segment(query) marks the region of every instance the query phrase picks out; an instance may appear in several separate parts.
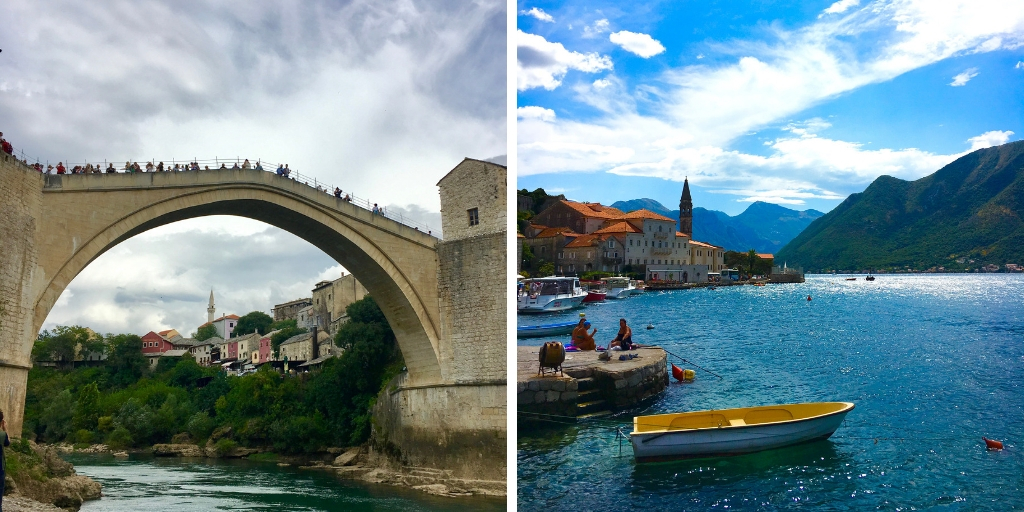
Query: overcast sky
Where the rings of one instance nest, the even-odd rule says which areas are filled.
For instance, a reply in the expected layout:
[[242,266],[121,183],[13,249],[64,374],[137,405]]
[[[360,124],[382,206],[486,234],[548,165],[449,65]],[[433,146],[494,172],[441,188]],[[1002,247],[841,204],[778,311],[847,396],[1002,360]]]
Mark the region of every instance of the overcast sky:
[[[506,154],[506,6],[504,1],[288,2],[115,1],[98,3],[11,0],[3,3],[4,27],[0,34],[0,132],[32,161],[109,161],[240,157],[282,164],[395,210],[400,208],[439,231],[439,201],[436,182],[465,157],[488,159]],[[73,281],[43,325],[80,324],[102,332],[136,332],[174,328],[187,335],[205,320],[209,290],[216,290],[218,314],[266,311],[275,303],[307,296],[316,280],[340,277],[341,267],[314,247],[287,233],[247,219],[210,217],[159,228],[127,241],[98,259]]]
[[688,176],[695,205],[737,214],[757,199],[799,209],[812,208],[827,211],[883,174],[911,180],[928,175],[967,152],[1020,139],[1024,130],[1024,2],[993,0],[738,0],[729,2],[657,1],[626,3],[609,0],[521,0],[518,5],[517,60],[518,112],[518,186],[540,188],[577,199],[606,202],[644,197],[656,198],[672,209],[677,205],[683,179]]

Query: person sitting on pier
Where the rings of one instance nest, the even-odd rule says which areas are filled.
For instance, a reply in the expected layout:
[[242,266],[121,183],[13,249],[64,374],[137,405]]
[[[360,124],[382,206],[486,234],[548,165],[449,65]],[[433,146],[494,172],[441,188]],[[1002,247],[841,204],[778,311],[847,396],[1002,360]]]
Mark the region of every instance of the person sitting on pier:
[[620,327],[615,340],[611,341],[609,345],[609,351],[615,347],[619,347],[620,350],[631,350],[633,346],[631,337],[632,333],[631,329],[627,324],[626,319],[620,317]]
[[581,317],[579,325],[574,330],[572,334],[573,344],[580,350],[585,351],[596,350],[596,344],[593,336],[597,333],[597,328],[594,328],[592,333],[587,333],[592,324]]

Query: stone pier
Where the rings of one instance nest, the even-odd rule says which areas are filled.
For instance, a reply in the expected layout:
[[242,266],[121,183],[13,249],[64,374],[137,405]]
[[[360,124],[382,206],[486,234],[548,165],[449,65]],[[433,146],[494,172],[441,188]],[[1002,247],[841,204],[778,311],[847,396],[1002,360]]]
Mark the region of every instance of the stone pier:
[[[548,372],[543,376],[538,374],[538,346],[519,346],[517,356],[517,407],[519,424],[544,424],[549,415],[563,418],[549,418],[557,422],[565,417],[588,418],[609,414],[614,411],[633,407],[663,391],[668,386],[667,355],[664,350],[654,347],[625,352],[613,351],[611,361],[599,361],[597,351],[568,352],[561,374]],[[637,354],[636,358],[624,361],[617,359],[622,354]]]

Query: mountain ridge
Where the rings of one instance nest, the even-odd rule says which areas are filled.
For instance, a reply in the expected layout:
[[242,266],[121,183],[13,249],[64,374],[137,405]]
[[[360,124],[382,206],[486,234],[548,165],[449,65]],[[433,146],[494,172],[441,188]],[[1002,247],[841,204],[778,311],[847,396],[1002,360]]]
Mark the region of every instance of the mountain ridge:
[[1024,263],[1024,140],[971,152],[929,175],[914,181],[907,181],[885,175],[879,177],[862,192],[851,195],[832,211],[813,222],[779,252],[778,256],[809,270],[925,269],[943,267],[962,271],[989,264]]
[[[813,209],[798,211],[770,203],[756,201],[737,216],[730,216],[724,212],[697,207],[693,209],[693,239],[724,247],[727,250],[744,252],[752,248],[759,253],[775,253],[807,227],[811,222],[825,214]],[[614,202],[611,206],[627,212],[643,208],[673,219],[679,219],[679,210],[670,210],[659,202],[649,198]]]

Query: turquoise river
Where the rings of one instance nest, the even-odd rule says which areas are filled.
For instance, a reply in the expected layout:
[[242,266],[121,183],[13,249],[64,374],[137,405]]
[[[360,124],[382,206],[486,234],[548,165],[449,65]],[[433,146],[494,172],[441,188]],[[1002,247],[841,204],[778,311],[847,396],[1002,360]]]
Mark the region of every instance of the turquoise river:
[[[866,510],[1003,510],[1024,508],[1024,275],[882,275],[872,282],[840,276],[808,276],[806,283],[646,293],[626,300],[596,304],[562,314],[518,317],[522,326],[577,318],[582,310],[598,329],[599,344],[613,338],[620,316],[631,322],[635,342],[658,345],[724,377],[720,379],[698,369],[695,383],[674,384],[648,404],[598,421],[518,432],[518,504],[520,510],[774,510],[783,509]],[[811,401],[851,401],[857,405],[830,440],[737,457],[643,464],[634,463],[630,445],[616,438],[616,426],[628,434],[633,415]],[[982,436],[1005,442],[1003,451],[986,451]],[[520,340],[519,344],[538,344],[545,340]]]
[[162,458],[132,456],[128,459],[116,459],[109,455],[79,455],[65,457],[75,465],[77,473],[88,476],[100,482],[103,487],[103,499],[85,502],[81,512],[161,512],[165,511],[188,512],[227,510],[266,511],[483,511],[490,512],[505,511],[505,499],[460,498],[434,497],[418,491],[392,486],[366,484],[338,478],[327,472],[279,466],[275,463],[240,460],[225,460]]

